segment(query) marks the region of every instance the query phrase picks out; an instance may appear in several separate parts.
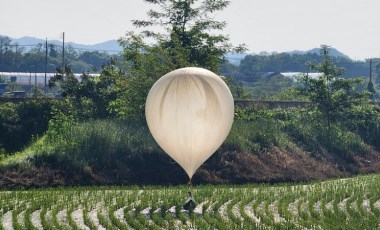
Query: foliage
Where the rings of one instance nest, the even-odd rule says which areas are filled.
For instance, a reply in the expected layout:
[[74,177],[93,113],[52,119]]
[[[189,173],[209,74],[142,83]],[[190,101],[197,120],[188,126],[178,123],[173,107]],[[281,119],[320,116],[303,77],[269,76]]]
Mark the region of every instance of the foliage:
[[117,88],[116,92],[118,95],[118,97],[110,103],[110,111],[118,116],[130,119],[143,120],[145,116],[145,103],[148,93],[154,82],[151,78],[149,78],[142,76],[140,77],[136,76],[132,76],[124,79],[120,79],[116,82]]
[[50,113],[53,102],[48,100],[32,100],[18,103],[5,103],[0,105],[0,149],[2,148],[9,154],[14,151],[18,151],[25,147],[33,138],[43,134],[48,129],[48,122],[51,116]]
[[125,60],[124,65],[125,73],[121,73],[115,82],[115,88],[116,98],[111,101],[109,109],[113,113],[120,117],[131,119],[143,120],[145,112],[145,101],[150,88],[158,78],[165,74],[174,68],[172,64],[167,62],[167,53],[160,47],[155,45],[151,46],[145,44],[140,36],[129,34],[131,35],[121,42],[124,47],[123,53]]
[[[315,63],[323,62],[323,57],[316,52],[298,53],[273,53],[268,55],[260,54],[247,54],[241,61],[238,70],[233,76],[243,80],[256,81],[260,77],[262,73],[275,72],[279,73],[286,72],[301,72],[306,73],[310,71],[306,63],[310,62]],[[345,57],[334,57],[334,60],[337,65],[345,68],[345,72],[342,75],[342,77],[363,76],[367,76],[369,65],[369,60],[363,61],[354,61]]]
[[12,150],[13,146],[9,146],[14,138],[20,130],[19,119],[19,117],[17,113],[15,104],[9,103],[5,103],[0,106],[0,118],[1,122],[0,131],[1,135],[0,136],[1,140],[0,141],[0,148]]
[[[344,159],[351,160],[354,155],[362,153],[363,154],[369,151],[368,147],[365,143],[373,144],[374,139],[379,133],[379,128],[380,123],[377,120],[380,113],[373,111],[373,114],[368,116],[366,121],[363,117],[361,120],[349,119],[346,124],[335,124],[328,127],[320,120],[321,115],[318,111],[305,108],[284,109],[271,110],[237,109],[236,114],[237,119],[244,121],[235,132],[233,128],[230,134],[234,141],[232,146],[238,151],[256,150],[248,152],[259,152],[265,148],[269,149],[274,146],[278,146],[282,148],[293,145],[298,146],[315,156],[329,154]],[[228,138],[225,143],[231,143]],[[359,119],[359,110],[356,115]],[[369,138],[370,133],[373,137]],[[369,123],[370,120],[375,123]],[[248,139],[252,143],[249,144]]]
[[299,84],[292,79],[288,78],[281,75],[274,75],[266,78],[262,78],[255,83],[250,89],[252,93],[252,97],[255,99],[266,100],[274,100],[278,99],[283,100],[293,100],[300,101],[300,96],[295,94],[293,89]]
[[31,90],[31,97],[36,98],[41,98],[45,97],[44,91],[40,88],[42,87],[34,86],[33,86]]
[[110,64],[103,66],[100,76],[94,76],[87,73],[82,74],[80,80],[77,79],[72,72],[71,68],[67,66],[63,69],[58,69],[58,73],[49,81],[49,88],[58,87],[60,90],[63,97],[68,99],[66,103],[70,102],[76,111],[77,118],[82,120],[90,118],[104,118],[110,116],[109,107],[110,102],[116,98],[116,94],[114,86],[119,76],[119,69],[114,65],[116,61],[112,59]]
[[[225,22],[219,22],[211,19],[213,14],[224,9],[230,3],[224,0],[212,1],[208,0],[200,1],[182,1],[167,0],[163,1],[145,1],[159,7],[159,11],[152,10],[148,11],[148,20],[134,20],[133,25],[139,28],[148,29],[138,34],[130,32],[123,38],[119,40],[120,44],[124,47],[123,55],[125,60],[124,63],[125,74],[116,82],[117,99],[111,102],[110,109],[120,117],[126,117],[129,119],[143,119],[144,115],[145,99],[150,88],[157,79],[172,70],[183,67],[192,66],[202,67],[210,70],[216,73],[220,72],[220,66],[224,61],[224,54],[232,50],[239,51],[245,50],[243,46],[234,48],[228,41],[228,37],[218,34],[212,34],[212,31],[222,30],[225,26]],[[152,26],[157,26],[164,30],[166,34],[158,33],[151,30],[147,30]],[[155,41],[151,46],[146,43],[147,38]]]
[[[61,162],[58,168],[75,168],[83,173],[83,169],[93,171],[100,176],[108,177],[104,183],[120,183],[125,177],[132,183],[146,183],[159,184],[164,180],[179,183],[180,180],[186,180],[187,176],[178,165],[173,165],[168,156],[164,154],[155,142],[150,134],[147,125],[141,122],[123,120],[92,120],[84,122],[78,122],[72,117],[58,111],[49,123],[49,129],[45,143],[48,148],[38,149],[34,155],[35,161],[41,164],[55,164],[54,162]],[[159,176],[156,171],[170,171],[176,173]],[[142,169],[144,169],[144,173],[141,175]]]
[[362,153],[366,153],[368,149],[358,134],[350,131],[343,127],[335,124],[328,127],[321,123],[319,118],[320,116],[317,111],[313,111],[301,110],[283,114],[280,112],[277,116],[287,116],[287,118],[283,120],[284,124],[284,130],[292,141],[309,152],[314,156],[318,157],[319,155],[323,155],[327,153],[334,156],[341,157],[344,159],[351,160],[354,155]]
[[[344,124],[334,124],[328,129],[320,119],[319,111],[302,108],[269,110],[265,109],[236,109],[236,118],[228,137],[220,148],[202,167],[196,177],[196,181],[205,181],[213,183],[224,183],[228,182],[241,183],[257,179],[266,181],[271,180],[279,180],[283,181],[299,178],[305,179],[315,173],[324,175],[338,175],[343,172],[359,170],[357,159],[372,159],[374,153],[370,145],[378,147],[380,111],[369,107],[356,112],[355,118]],[[52,113],[53,117],[49,122],[49,128],[44,137],[25,151],[0,162],[0,170],[5,167],[19,167],[23,165],[27,168],[40,167],[62,172],[68,184],[75,183],[71,178],[71,173],[77,174],[77,178],[82,178],[81,184],[101,183],[124,183],[123,177],[130,183],[147,183],[151,184],[170,183],[182,183],[187,180],[187,176],[177,163],[168,157],[158,146],[154,141],[145,122],[133,120],[125,121],[108,119],[104,120],[92,120],[82,121],[77,119],[76,110],[65,100],[55,106]],[[304,162],[311,162],[313,166],[303,166],[300,170],[287,168],[289,162],[283,163],[277,161],[284,156],[292,161],[298,159]],[[275,164],[282,169],[276,169],[277,176],[273,176],[274,171],[264,171],[269,174],[257,176],[257,170],[251,169],[252,165],[257,166],[269,167]],[[336,168],[336,163],[341,168],[336,172],[324,174],[324,167]],[[293,169],[302,174],[298,176],[290,176]],[[319,172],[309,171],[310,167],[318,167]],[[292,164],[292,168],[297,168],[298,163]]]
[[133,23],[137,28],[144,28],[153,26],[157,26],[164,30],[168,34],[164,35],[150,30],[145,30],[142,34],[146,37],[151,37],[157,41],[161,47],[165,49],[171,58],[171,62],[175,64],[175,68],[190,66],[196,66],[205,68],[217,73],[219,73],[220,64],[224,61],[224,55],[230,51],[243,51],[246,49],[242,46],[234,48],[229,42],[229,38],[223,35],[211,33],[214,31],[220,31],[225,28],[226,23],[213,20],[213,14],[224,9],[229,5],[229,1],[223,0],[193,0],[189,1],[185,0],[178,1],[172,0],[166,0],[162,1],[145,1],[158,6],[160,10],[150,10],[148,13],[149,20],[134,20]]
[[344,122],[345,126],[350,130],[358,134],[362,138],[364,142],[376,147],[378,149],[380,149],[380,142],[378,141],[380,138],[380,109],[379,107],[367,104],[363,104],[355,107],[353,109],[347,118]]
[[101,120],[76,123],[72,116],[67,116],[62,113],[58,112],[49,124],[48,140],[48,144],[54,146],[55,151],[59,154],[73,161],[83,165],[88,165],[97,168],[105,167],[111,169],[117,165],[119,161],[123,161],[132,155],[148,154],[155,148],[157,152],[157,146],[150,135],[146,127],[139,123],[115,120]]
[[225,62],[221,64],[221,68],[220,71],[222,76],[231,77],[235,77],[238,73],[238,66],[233,64],[229,62]]
[[251,97],[251,95],[249,91],[241,84],[234,78],[229,77],[227,78],[223,78],[223,79],[228,86],[231,92],[233,97],[235,100],[242,99],[250,99]]
[[363,80],[359,78],[353,78],[345,79],[339,77],[345,70],[334,65],[332,57],[329,54],[328,46],[323,45],[321,48],[321,55],[323,58],[322,62],[318,63],[309,63],[310,68],[323,74],[316,79],[311,77],[307,74],[303,76],[302,81],[304,83],[303,88],[300,88],[301,94],[306,96],[313,102],[325,121],[329,129],[332,123],[345,119],[347,115],[353,107],[362,103],[368,102],[368,96],[367,92],[360,92],[355,89],[355,85]]
[[67,137],[71,130],[75,125],[75,117],[72,115],[68,115],[60,110],[56,108],[53,108],[52,113],[52,117],[49,121],[48,124],[49,128],[47,132],[46,131],[47,141],[49,143],[55,143],[56,146],[64,146],[64,143],[68,142]]
[[61,95],[64,97],[74,97],[79,89],[79,81],[74,75],[70,67],[68,66],[63,67],[65,68],[58,68],[57,70],[57,74],[49,80],[49,86],[50,88],[54,87],[58,83],[61,90]]
[[275,146],[281,146],[284,138],[277,121],[264,116],[259,116],[261,117],[249,122],[240,120],[235,121],[233,126],[225,142],[221,147],[219,151],[223,152],[230,151],[234,151],[247,153],[256,154],[269,151]]

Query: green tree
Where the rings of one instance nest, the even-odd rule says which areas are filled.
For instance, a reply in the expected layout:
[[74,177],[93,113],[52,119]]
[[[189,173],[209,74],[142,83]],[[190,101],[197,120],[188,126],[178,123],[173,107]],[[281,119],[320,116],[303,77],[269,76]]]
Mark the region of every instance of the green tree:
[[78,96],[77,93],[79,89],[79,82],[77,78],[74,75],[70,67],[68,66],[63,67],[65,68],[58,68],[57,70],[57,74],[49,80],[49,86],[50,88],[58,85],[59,86],[61,91],[61,95],[64,97],[73,97]]
[[332,123],[340,120],[341,121],[345,119],[353,107],[362,103],[368,101],[368,92],[364,91],[359,91],[355,89],[355,86],[363,81],[363,79],[358,77],[356,78],[348,78],[346,79],[338,77],[344,73],[344,69],[336,66],[334,63],[333,57],[329,54],[329,47],[322,44],[320,52],[323,59],[320,63],[307,63],[312,70],[322,74],[317,78],[313,78],[306,73],[301,79],[304,84],[300,92],[307,97],[316,105],[316,107],[322,115],[329,129]]
[[13,152],[18,151],[28,145],[33,138],[43,134],[47,129],[48,122],[51,117],[51,108],[53,101],[47,100],[39,100],[30,100],[17,103],[5,103],[0,105],[0,153],[2,149],[9,154]]
[[152,30],[146,30],[141,34],[145,37],[150,37],[156,40],[170,55],[172,63],[178,68],[190,65],[206,68],[217,73],[220,71],[220,66],[224,61],[224,56],[227,52],[234,51],[244,51],[244,46],[233,47],[229,42],[229,37],[216,33],[216,31],[221,31],[226,27],[226,22],[213,20],[212,15],[216,12],[221,11],[229,5],[229,1],[222,0],[146,0],[144,1],[158,6],[160,10],[150,10],[148,13],[148,20],[134,20],[133,23],[137,28],[145,28],[157,26],[164,30],[167,34],[156,33]]
[[121,43],[125,46],[123,54],[125,59],[123,66],[126,72],[120,72],[115,81],[115,91],[117,96],[115,100],[111,101],[109,109],[114,114],[120,117],[124,117],[132,119],[143,119],[144,113],[145,101],[150,88],[158,78],[176,67],[169,61],[168,53],[158,45],[148,45],[144,43],[140,36],[131,35]]
[[0,150],[2,149],[8,151],[13,151],[15,148],[12,139],[20,132],[21,128],[19,123],[20,119],[18,114],[16,105],[11,103],[5,103],[1,105],[0,106],[0,134],[1,132],[0,139]]
[[73,113],[81,120],[89,118],[107,118],[110,114],[108,110],[110,102],[116,99],[116,89],[114,86],[117,80],[120,76],[119,68],[115,66],[115,61],[113,58],[110,64],[104,65],[99,77],[84,72],[80,77],[80,80],[75,76],[69,66],[57,70],[57,74],[49,80],[49,87],[58,87],[62,97],[69,99],[70,104],[74,111],[70,111],[71,115]]
[[11,43],[11,39],[9,37],[5,36],[0,36],[0,67],[2,70],[6,70],[7,69],[7,65],[9,64],[7,59],[7,55],[6,54],[10,48]]
[[[252,97],[256,99],[267,100],[286,100],[290,97],[291,89],[297,85],[297,82],[294,82],[294,80],[290,78],[282,76],[281,74],[274,74],[271,76],[267,76],[259,80],[252,86],[251,91]],[[291,100],[295,99],[291,97]]]
[[[223,30],[227,23],[213,20],[212,14],[222,10],[228,6],[229,1],[223,0],[145,0],[145,2],[156,5],[159,10],[152,10],[148,11],[148,20],[134,20],[132,24],[136,27],[145,29],[139,34],[130,32],[123,38],[119,40],[120,44],[124,47],[123,53],[125,61],[124,63],[125,75],[118,80],[116,84],[118,95],[118,99],[112,102],[111,110],[120,116],[140,119],[144,117],[144,109],[145,99],[148,92],[153,83],[161,76],[170,71],[181,67],[192,66],[202,67],[210,70],[216,73],[220,73],[220,66],[225,61],[224,56],[227,52],[245,50],[244,46],[233,47],[229,42],[229,37],[214,32]],[[147,45],[147,39],[154,40],[153,44]],[[155,32],[153,27],[158,27],[162,32]]]
[[86,63],[92,67],[95,71],[100,70],[100,67],[105,64],[110,60],[110,56],[106,53],[105,52],[93,51],[83,51],[85,52],[81,52],[78,56],[78,61],[82,61],[82,62]]

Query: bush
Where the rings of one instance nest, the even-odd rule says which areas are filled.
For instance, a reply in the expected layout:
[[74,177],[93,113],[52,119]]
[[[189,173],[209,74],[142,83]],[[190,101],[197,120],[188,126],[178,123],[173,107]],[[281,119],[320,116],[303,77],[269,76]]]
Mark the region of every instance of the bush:
[[79,162],[82,165],[91,165],[97,167],[103,167],[110,168],[114,167],[117,161],[124,160],[132,155],[145,154],[153,151],[158,151],[158,147],[151,136],[146,125],[140,123],[118,120],[93,120],[85,122],[76,122],[72,116],[67,116],[62,113],[58,112],[55,116],[49,123],[49,130],[47,134],[48,143],[53,146],[54,151],[58,154],[75,162]]
[[289,141],[284,129],[284,122],[277,110],[268,110],[262,109],[258,110],[250,108],[237,108],[235,112],[235,120],[231,130],[226,140],[222,146],[220,151],[236,151],[243,152],[258,153],[269,150],[274,146],[279,146],[284,147]]
[[367,152],[369,150],[358,134],[347,129],[347,127],[340,123],[331,124],[330,127],[321,122],[321,114],[317,111],[310,111],[302,109],[295,109],[290,112],[288,111],[280,112],[277,116],[284,118],[284,130],[290,138],[292,140],[299,146],[312,153],[313,154],[321,152],[327,152],[334,155],[346,158],[351,158],[354,154]]
[[5,103],[0,105],[0,147],[8,154],[22,149],[29,144],[34,139],[32,138],[43,134],[47,130],[48,122],[51,117],[51,110],[53,102],[49,100],[30,100],[18,103]]
[[376,106],[368,105],[361,105],[359,106],[355,106],[352,111],[348,116],[348,118],[345,122],[345,124],[349,130],[359,135],[364,142],[377,148],[380,149],[380,108]]
[[[54,161],[47,163],[54,166],[54,162],[58,160],[63,163],[57,167],[64,168],[72,167],[96,174],[102,177],[107,177],[106,181],[109,183],[120,183],[127,179],[129,183],[142,183],[157,184],[167,180],[170,183],[182,183],[187,180],[187,176],[177,163],[170,159],[168,155],[163,152],[155,142],[148,129],[146,123],[142,122],[123,120],[94,120],[83,122],[78,122],[69,117],[61,113],[57,113],[50,123],[49,130],[47,133],[47,145],[52,147],[47,149],[54,154],[36,154],[36,159],[42,164],[47,161]],[[44,153],[44,149],[40,152]],[[57,156],[52,158],[52,155]]]
[[235,121],[233,126],[226,140],[219,151],[235,151],[242,152],[257,153],[265,151],[276,145],[281,145],[282,141],[284,137],[281,131],[279,124],[276,120],[266,118],[262,118],[254,121],[247,121],[239,120]]

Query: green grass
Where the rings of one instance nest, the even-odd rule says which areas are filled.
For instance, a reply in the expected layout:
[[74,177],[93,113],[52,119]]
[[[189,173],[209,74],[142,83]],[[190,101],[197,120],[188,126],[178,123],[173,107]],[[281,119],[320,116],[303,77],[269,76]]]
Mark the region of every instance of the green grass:
[[39,154],[44,154],[48,153],[52,151],[51,145],[46,144],[46,138],[45,136],[37,140],[30,146],[21,151],[4,158],[0,159],[0,168],[15,165],[24,165],[28,163],[34,157]]
[[[129,157],[138,157],[142,156],[147,157],[152,152],[162,152],[151,136],[147,127],[143,124],[116,120],[97,120],[77,123],[63,122],[64,126],[50,130],[43,136],[22,151],[6,156],[0,156],[0,170],[7,170],[11,168],[27,169],[35,166],[39,167],[57,162],[62,167],[68,169],[83,169],[87,166],[95,168],[110,169],[121,168],[123,163],[119,162],[126,162]],[[59,123],[59,121],[54,122]]]
[[[60,115],[56,120],[51,120],[49,129],[43,137],[36,140],[27,148],[22,151],[0,159],[0,168],[10,165],[19,165],[31,163],[35,157],[43,161],[45,156],[53,154],[59,158],[74,162],[77,167],[92,166],[112,169],[116,168],[115,162],[128,158],[138,156],[147,161],[151,160],[150,153],[163,153],[152,137],[145,122],[113,120],[91,120],[84,122],[76,122],[69,116]],[[349,158],[352,154],[360,154],[368,151],[369,147],[360,136],[337,125],[333,126],[328,130],[315,120],[312,115],[308,114],[304,111],[264,110],[266,111],[237,110],[237,118],[233,125],[230,133],[218,152],[242,152],[255,154],[269,151],[275,146],[285,149],[289,146],[297,146],[312,154],[316,154],[320,151],[326,151],[331,154]]]
[[[188,187],[183,186],[175,187],[155,187],[151,186],[139,187],[73,187],[4,191],[0,191],[0,230],[10,224],[15,229],[35,229],[31,216],[33,212],[40,211],[40,217],[38,221],[47,229],[58,229],[68,225],[74,229],[82,228],[83,224],[92,229],[97,229],[99,224],[108,229],[127,229],[131,227],[149,229],[174,228],[185,229],[197,228],[208,229],[239,229],[243,228],[264,229],[305,229],[378,229],[380,222],[380,174],[376,174],[343,179],[331,180],[306,184],[293,184],[271,185],[253,184],[236,186],[230,185],[217,186],[205,185],[192,188],[193,194],[198,204],[205,204],[190,215],[181,208],[186,198]],[[61,223],[57,215],[59,211],[66,212],[65,223]],[[142,214],[142,209],[151,209],[147,216]],[[254,213],[246,213],[249,204]],[[80,218],[72,213],[79,213],[79,208],[82,214]],[[88,215],[92,211],[97,212],[95,217]],[[320,207],[319,211],[315,208],[317,201]],[[3,218],[11,213],[11,219]],[[23,214],[24,222],[19,219]],[[174,212],[169,211],[174,206]]]

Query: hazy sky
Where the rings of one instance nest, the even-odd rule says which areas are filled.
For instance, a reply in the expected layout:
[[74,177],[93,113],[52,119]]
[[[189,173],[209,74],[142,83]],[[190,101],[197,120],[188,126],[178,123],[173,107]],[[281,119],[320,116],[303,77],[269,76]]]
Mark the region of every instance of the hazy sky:
[[[222,34],[229,35],[232,44],[246,43],[250,52],[273,51],[309,50],[324,44],[334,47],[354,59],[362,60],[366,58],[380,57],[380,0],[231,0],[229,7],[215,16],[217,19],[226,21],[228,25]],[[146,11],[152,6],[140,0],[0,0],[1,11],[0,16],[0,34],[16,38],[27,35],[39,38],[61,39],[61,35],[64,31],[66,41],[87,44],[93,44],[121,37],[126,32],[135,29],[131,24],[131,19],[146,19]]]

